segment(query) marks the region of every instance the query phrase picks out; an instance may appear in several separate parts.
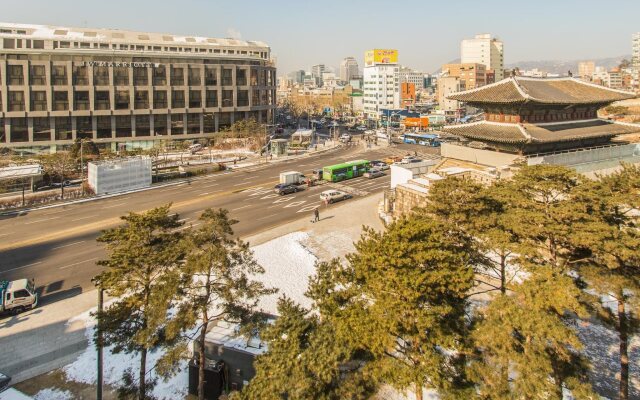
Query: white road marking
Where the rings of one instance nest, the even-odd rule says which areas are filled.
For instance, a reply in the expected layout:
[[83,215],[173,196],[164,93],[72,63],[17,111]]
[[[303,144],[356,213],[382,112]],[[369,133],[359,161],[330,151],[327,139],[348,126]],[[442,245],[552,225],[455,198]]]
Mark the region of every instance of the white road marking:
[[257,176],[253,176],[251,177],[245,178],[242,180],[246,181],[255,179],[259,178]]
[[242,182],[237,184],[231,185],[234,186],[239,186],[247,184],[244,182]]
[[25,222],[25,225],[30,224],[32,224],[46,221],[61,218],[59,217],[50,217],[52,218],[47,218],[33,221],[27,222]]
[[267,215],[267,216],[256,219],[256,221],[257,221],[273,217],[275,215],[271,214],[269,215]]
[[121,202],[123,203],[119,203],[104,207],[101,208],[103,209],[107,209],[116,207],[126,204],[126,202]]
[[209,192],[204,192],[206,193],[202,193],[198,194],[198,196],[202,196],[210,194]]
[[210,187],[217,186],[220,184],[218,183],[212,183],[214,184],[205,185],[201,186],[206,188]]
[[5,234],[0,234],[0,237],[9,235],[9,233],[3,233]]
[[59,268],[60,269],[64,269],[72,267],[78,265],[88,262],[93,261],[98,259],[98,257],[94,257],[96,258],[93,258],[70,264]]
[[82,220],[90,218],[92,218],[95,216],[91,215],[89,216],[87,216],[71,220],[73,222]]
[[284,206],[284,208],[287,208],[299,206],[307,202],[303,200],[304,201],[298,201],[290,203]]
[[26,268],[37,265],[42,263],[42,261],[38,261],[40,262],[37,262],[30,264],[18,267],[3,271],[4,272],[8,272],[20,269]]
[[283,202],[287,202],[293,199],[293,197],[283,197],[280,199],[276,200],[271,203],[274,204],[281,203]]
[[71,246],[85,242],[86,241],[79,241],[75,242],[68,244],[55,247],[52,249],[58,249],[67,247]]
[[267,195],[260,198],[261,199],[266,199],[271,198],[278,197],[281,195],[273,193],[275,194],[273,194]]
[[313,210],[318,207],[320,206],[316,204],[312,204],[314,205],[309,205],[297,211],[297,213],[304,212],[308,212]]
[[231,210],[231,211],[235,211],[246,208],[252,206],[250,205],[244,205],[246,206],[239,207]]

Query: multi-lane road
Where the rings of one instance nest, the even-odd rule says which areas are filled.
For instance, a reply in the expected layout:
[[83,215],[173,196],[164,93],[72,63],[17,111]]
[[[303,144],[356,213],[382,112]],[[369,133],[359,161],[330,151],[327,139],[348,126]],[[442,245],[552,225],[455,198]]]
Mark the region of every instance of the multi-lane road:
[[[0,279],[34,278],[41,291],[41,297],[44,303],[75,295],[92,288],[91,278],[101,271],[95,262],[105,256],[102,245],[95,241],[102,230],[119,225],[119,217],[129,212],[140,212],[172,202],[172,211],[177,213],[186,225],[198,226],[198,217],[205,208],[224,208],[229,210],[232,217],[240,221],[233,229],[240,237],[256,233],[312,213],[313,208],[321,204],[318,194],[335,184],[318,185],[294,194],[279,196],[273,192],[273,187],[278,181],[280,172],[292,170],[308,173],[314,169],[356,158],[377,159],[391,153],[385,149],[363,151],[355,147],[347,147],[330,152],[284,162],[264,165],[206,176],[148,190],[103,199],[32,211],[21,215],[0,215]],[[389,175],[375,179],[356,178],[340,185],[358,197],[381,191],[389,185]]]

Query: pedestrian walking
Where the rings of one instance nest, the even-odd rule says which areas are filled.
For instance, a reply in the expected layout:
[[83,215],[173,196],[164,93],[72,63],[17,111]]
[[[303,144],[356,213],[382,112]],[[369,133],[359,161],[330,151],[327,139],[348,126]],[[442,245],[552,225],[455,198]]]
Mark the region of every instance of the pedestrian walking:
[[320,209],[316,208],[314,210],[314,221],[313,221],[314,223],[319,221],[320,220],[319,217],[319,210]]

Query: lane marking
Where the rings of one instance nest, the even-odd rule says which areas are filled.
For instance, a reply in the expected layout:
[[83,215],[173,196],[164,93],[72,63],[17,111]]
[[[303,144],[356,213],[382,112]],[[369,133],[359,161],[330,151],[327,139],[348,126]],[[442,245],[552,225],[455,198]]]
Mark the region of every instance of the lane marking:
[[276,214],[271,214],[267,215],[267,216],[256,219],[256,221],[262,220],[273,217]]
[[84,241],[79,241],[68,244],[55,247],[52,248],[53,250],[67,247],[75,245],[86,242],[83,240]]
[[274,204],[281,203],[283,202],[287,202],[293,199],[293,197],[284,197],[284,196],[280,199],[276,200],[271,203]]
[[50,217],[52,218],[48,218],[32,221],[23,223],[25,224],[25,225],[37,223],[46,221],[61,218],[59,217]]
[[231,210],[231,211],[235,211],[249,207],[253,206],[251,205],[244,205],[246,206],[239,207]]
[[287,208],[299,206],[307,202],[303,200],[304,201],[298,201],[290,203],[284,206],[284,208]]
[[297,213],[306,212],[312,211],[313,210],[318,207],[320,206],[316,204],[312,204],[314,205],[309,205],[304,207],[297,211]]
[[91,215],[89,216],[83,217],[75,219],[70,220],[73,222],[82,220],[90,218],[92,218],[95,216]]
[[30,264],[18,267],[3,271],[0,271],[0,273],[4,273],[14,271],[20,269],[26,268],[37,265],[42,263],[42,261],[38,261],[40,262],[37,262]]
[[199,196],[207,195],[211,194],[208,192],[204,192],[206,193],[201,193],[197,195]]
[[210,187],[217,186],[220,184],[218,183],[213,183],[215,184],[203,185],[202,186],[202,187],[206,187],[206,188]]
[[94,257],[96,258],[93,258],[86,260],[70,264],[59,268],[60,269],[64,269],[72,267],[78,265],[88,262],[93,261],[98,259],[98,257]]
[[271,198],[278,197],[281,195],[273,193],[275,194],[273,194],[267,195],[260,198],[261,199],[266,199]]
[[104,207],[101,208],[103,209],[107,209],[116,207],[126,204],[126,202],[121,202],[123,203],[119,203]]
[[244,182],[243,182],[236,184],[232,185],[232,186],[236,187],[234,186],[239,186],[247,184]]

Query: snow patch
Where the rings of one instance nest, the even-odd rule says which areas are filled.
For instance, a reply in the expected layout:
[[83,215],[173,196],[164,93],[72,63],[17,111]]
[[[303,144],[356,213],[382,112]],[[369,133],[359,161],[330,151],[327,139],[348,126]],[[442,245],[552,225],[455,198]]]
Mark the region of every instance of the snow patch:
[[262,298],[258,305],[263,311],[273,314],[277,314],[277,299],[285,295],[304,307],[310,307],[312,303],[310,299],[304,295],[308,287],[309,277],[315,274],[316,270],[315,265],[318,259],[304,244],[309,240],[309,235],[304,232],[295,232],[270,241],[252,248],[256,260],[264,269],[266,273],[257,275],[253,278],[260,281],[268,287],[278,289],[277,293]]
[[66,390],[64,390],[47,388],[39,391],[34,397],[35,400],[73,400],[73,394]]

